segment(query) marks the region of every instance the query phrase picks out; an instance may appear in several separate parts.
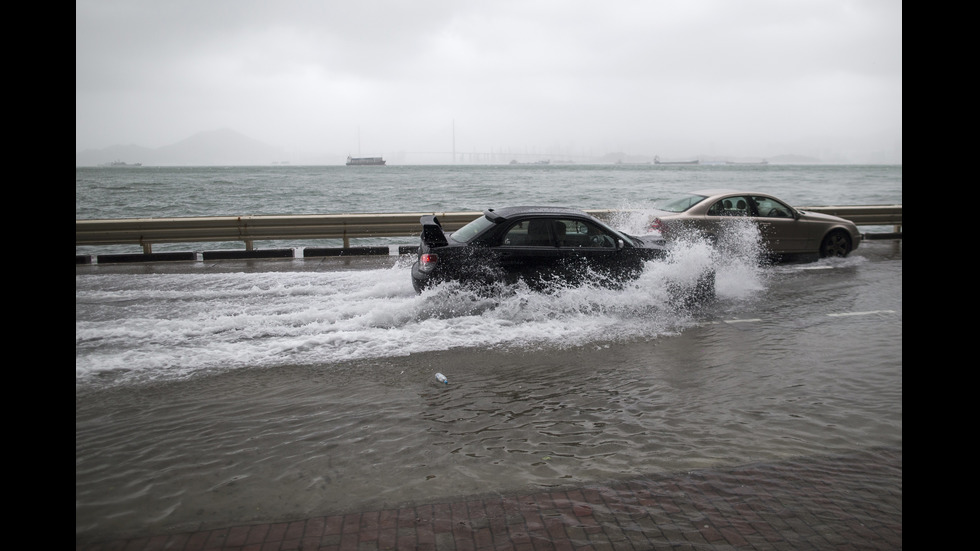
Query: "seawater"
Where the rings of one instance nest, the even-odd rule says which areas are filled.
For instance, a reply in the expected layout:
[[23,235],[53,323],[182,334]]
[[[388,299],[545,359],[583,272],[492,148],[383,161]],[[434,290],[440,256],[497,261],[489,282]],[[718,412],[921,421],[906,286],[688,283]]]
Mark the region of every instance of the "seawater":
[[[747,227],[721,250],[694,240],[665,262],[651,262],[638,280],[619,288],[557,286],[538,293],[517,285],[478,295],[448,284],[416,296],[408,275],[410,259],[393,256],[352,267],[293,258],[258,271],[234,262],[172,270],[78,266],[76,270],[76,542],[268,521],[286,521],[335,512],[373,510],[461,495],[539,490],[655,473],[902,445],[902,242],[869,242],[849,257],[767,267],[755,262],[757,235]],[[375,212],[474,211],[510,203],[642,209],[673,192],[731,186],[770,192],[798,206],[901,204],[901,166],[772,166],[723,166],[279,167],[76,169],[76,218]],[[695,274],[708,262],[718,273],[718,301],[694,310],[670,302],[670,283]],[[628,217],[618,221],[623,229],[641,231],[640,222]],[[449,386],[435,381],[435,372],[447,374]]]
[[[708,165],[686,166],[630,165],[454,165],[359,167],[329,166],[76,168],[76,219],[161,218],[165,217],[482,211],[487,208],[511,205],[550,205],[589,209],[643,209],[674,193],[712,188],[735,188],[771,193],[796,206],[902,204],[902,165]],[[245,248],[242,243],[155,244],[154,252],[219,248]],[[104,247],[76,247],[76,254],[106,254],[118,252],[142,252],[138,245]],[[258,248],[317,246],[338,246],[339,241],[307,242],[259,242]],[[409,238],[355,239],[352,245],[414,244]]]

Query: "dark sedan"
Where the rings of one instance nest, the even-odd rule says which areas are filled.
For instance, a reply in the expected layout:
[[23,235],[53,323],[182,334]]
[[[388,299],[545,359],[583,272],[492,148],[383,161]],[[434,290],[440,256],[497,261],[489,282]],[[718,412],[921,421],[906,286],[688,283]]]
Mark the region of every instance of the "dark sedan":
[[[445,232],[436,215],[421,216],[422,229],[418,257],[411,270],[413,286],[419,294],[429,286],[445,281],[455,281],[488,284],[499,282],[510,283],[522,280],[532,287],[540,288],[555,280],[572,284],[592,283],[612,285],[640,276],[645,261],[666,258],[667,252],[663,240],[657,236],[636,237],[616,230],[583,211],[570,208],[520,206],[487,210],[479,217],[452,233]],[[710,273],[699,283],[704,293],[714,293],[714,274]]]

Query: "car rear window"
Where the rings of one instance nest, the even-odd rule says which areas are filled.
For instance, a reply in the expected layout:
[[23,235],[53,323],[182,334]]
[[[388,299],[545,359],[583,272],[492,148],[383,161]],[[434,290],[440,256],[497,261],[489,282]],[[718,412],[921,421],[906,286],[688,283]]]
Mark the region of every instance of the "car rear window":
[[677,213],[684,212],[705,199],[705,196],[692,194],[685,194],[680,196],[672,197],[658,203],[656,207],[660,210]]
[[468,243],[478,235],[495,224],[484,216],[480,216],[462,227],[451,234],[450,238],[457,242],[464,243]]

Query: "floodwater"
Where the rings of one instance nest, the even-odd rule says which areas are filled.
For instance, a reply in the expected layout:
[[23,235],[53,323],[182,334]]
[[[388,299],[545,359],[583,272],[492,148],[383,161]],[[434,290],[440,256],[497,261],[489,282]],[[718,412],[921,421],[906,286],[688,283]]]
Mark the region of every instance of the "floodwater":
[[[902,446],[902,241],[867,241],[850,257],[756,267],[719,264],[718,301],[696,311],[667,308],[653,280],[622,290],[570,289],[547,293],[514,292],[488,303],[456,293],[413,294],[403,264],[330,265],[327,261],[224,261],[204,266],[76,266],[76,542],[389,508],[459,496],[532,492],[662,473]],[[435,381],[436,371],[448,376],[448,386]]]

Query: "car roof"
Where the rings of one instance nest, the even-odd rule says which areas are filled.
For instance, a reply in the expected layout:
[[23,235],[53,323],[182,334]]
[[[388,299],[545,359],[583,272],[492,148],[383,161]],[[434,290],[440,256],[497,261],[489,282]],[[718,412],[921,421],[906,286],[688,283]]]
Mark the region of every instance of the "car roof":
[[771,196],[771,194],[759,192],[744,190],[721,188],[714,188],[712,189],[707,189],[690,192],[693,194],[709,197],[721,195],[731,195],[735,194],[744,195],[750,195]]
[[579,216],[591,218],[588,214],[581,210],[567,207],[541,206],[510,206],[508,207],[494,208],[485,210],[484,215],[491,219],[500,218],[504,220],[518,216],[533,216],[537,215],[556,216]]

